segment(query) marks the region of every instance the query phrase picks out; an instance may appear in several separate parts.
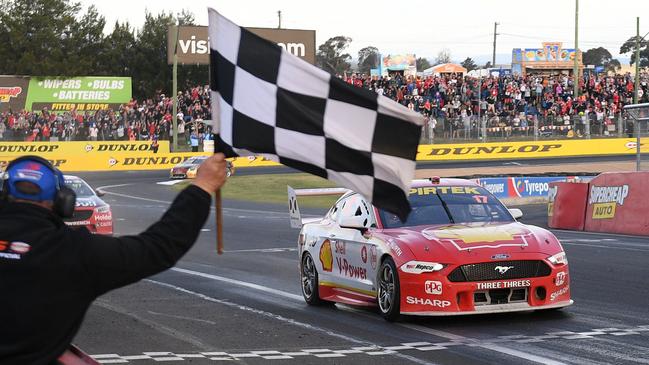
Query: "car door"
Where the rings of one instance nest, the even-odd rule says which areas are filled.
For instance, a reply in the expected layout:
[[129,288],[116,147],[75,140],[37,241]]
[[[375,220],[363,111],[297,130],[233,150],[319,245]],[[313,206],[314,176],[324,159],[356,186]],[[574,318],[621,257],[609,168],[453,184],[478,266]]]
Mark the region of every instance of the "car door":
[[[339,287],[366,296],[374,297],[374,280],[376,276],[376,264],[372,265],[373,253],[376,257],[376,247],[364,234],[365,230],[376,226],[372,207],[360,194],[352,194],[342,201],[336,218],[336,229],[332,233],[331,242],[332,246],[333,266],[332,273],[335,277]],[[363,217],[365,229],[344,227],[344,222],[351,218]]]

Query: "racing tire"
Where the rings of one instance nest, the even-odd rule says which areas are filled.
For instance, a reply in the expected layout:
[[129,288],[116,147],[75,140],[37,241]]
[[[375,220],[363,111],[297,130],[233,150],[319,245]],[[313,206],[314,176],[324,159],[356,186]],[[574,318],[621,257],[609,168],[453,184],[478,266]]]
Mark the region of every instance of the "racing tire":
[[332,302],[322,300],[319,295],[319,281],[317,269],[312,257],[309,253],[305,253],[302,258],[300,265],[300,272],[301,290],[306,303],[309,305],[318,306],[327,304]]
[[379,310],[384,319],[392,322],[400,319],[400,286],[398,272],[395,263],[391,257],[387,257],[382,263],[379,269],[377,280],[378,287],[377,296],[377,302]]

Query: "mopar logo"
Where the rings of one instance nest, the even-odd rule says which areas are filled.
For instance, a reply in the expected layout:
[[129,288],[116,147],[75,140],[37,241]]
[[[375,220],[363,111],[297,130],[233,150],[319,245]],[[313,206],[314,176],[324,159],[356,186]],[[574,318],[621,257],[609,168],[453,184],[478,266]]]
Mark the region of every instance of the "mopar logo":
[[508,270],[515,268],[512,266],[496,266],[495,269],[497,271],[502,275],[504,275]]

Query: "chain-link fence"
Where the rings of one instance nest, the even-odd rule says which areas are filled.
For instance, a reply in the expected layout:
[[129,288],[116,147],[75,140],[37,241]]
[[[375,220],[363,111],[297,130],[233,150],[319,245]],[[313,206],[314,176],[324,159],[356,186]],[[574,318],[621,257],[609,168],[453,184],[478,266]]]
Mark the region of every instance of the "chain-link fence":
[[581,139],[619,137],[634,137],[634,120],[628,116],[621,113],[604,116],[590,113],[594,115],[556,116],[545,117],[531,116],[500,116],[494,115],[447,118],[438,118],[430,117],[424,127],[421,143],[430,144],[441,143],[474,142],[478,141],[483,142],[510,140],[571,139]]

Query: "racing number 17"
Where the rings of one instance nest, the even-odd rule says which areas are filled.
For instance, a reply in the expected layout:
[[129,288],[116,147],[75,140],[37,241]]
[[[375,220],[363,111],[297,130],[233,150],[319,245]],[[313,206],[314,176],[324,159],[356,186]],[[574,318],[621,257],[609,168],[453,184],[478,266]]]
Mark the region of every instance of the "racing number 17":
[[487,203],[487,196],[481,195],[474,195],[473,197],[476,201],[478,203]]

